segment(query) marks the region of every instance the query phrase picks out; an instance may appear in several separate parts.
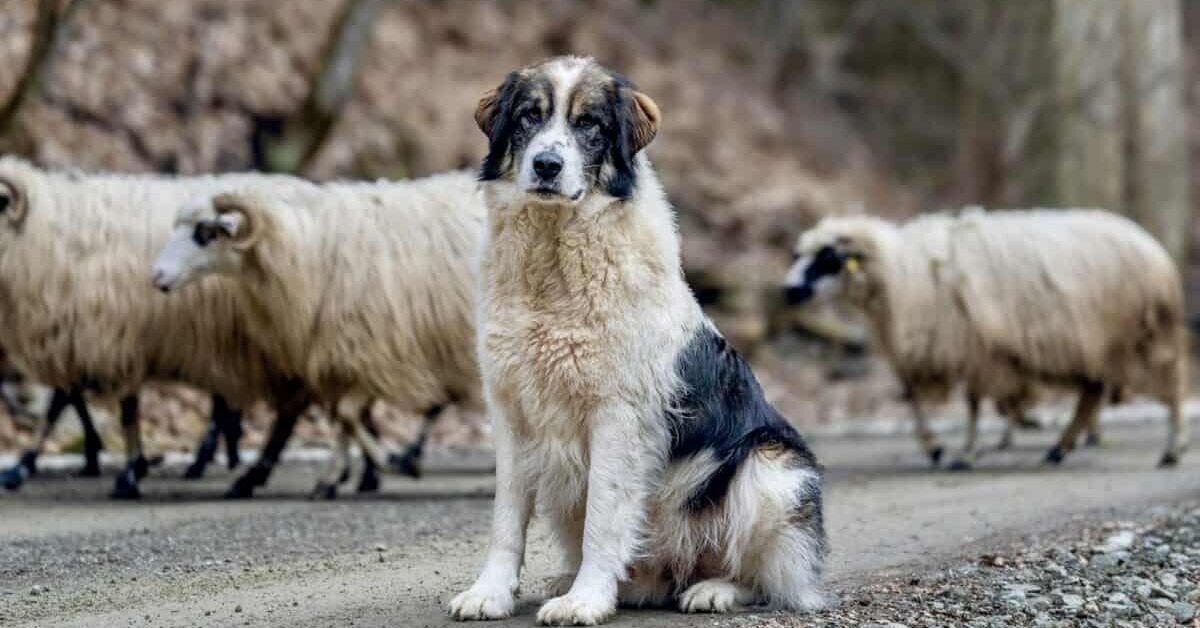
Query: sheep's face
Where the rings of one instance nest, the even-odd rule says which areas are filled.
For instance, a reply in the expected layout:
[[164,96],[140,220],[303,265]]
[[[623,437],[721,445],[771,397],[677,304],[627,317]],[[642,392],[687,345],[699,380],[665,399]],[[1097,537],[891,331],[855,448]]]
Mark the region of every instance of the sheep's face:
[[246,229],[245,215],[239,212],[217,213],[208,199],[188,205],[178,215],[170,237],[160,253],[153,269],[153,285],[164,293],[177,290],[194,280],[209,274],[232,274],[238,272],[242,265],[245,249],[238,244]]
[[784,280],[783,287],[785,299],[791,304],[802,304],[818,296],[829,297],[844,296],[853,298],[864,284],[865,266],[868,262],[866,248],[853,236],[820,225],[801,235],[794,250],[794,261]]
[[624,200],[630,197],[636,184],[635,155],[654,138],[660,117],[656,104],[622,78],[588,58],[560,57],[511,73],[502,85],[487,94],[480,102],[474,118],[489,140],[489,152],[483,163],[480,178],[484,181],[501,181],[514,187],[515,194],[540,204],[574,206],[593,193]]

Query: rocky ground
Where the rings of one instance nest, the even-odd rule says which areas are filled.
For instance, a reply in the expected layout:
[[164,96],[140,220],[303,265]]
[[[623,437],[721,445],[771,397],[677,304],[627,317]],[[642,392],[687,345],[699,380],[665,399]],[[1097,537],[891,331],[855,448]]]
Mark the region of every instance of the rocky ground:
[[[763,626],[785,628],[902,624],[914,628],[928,626],[1168,626],[1197,603],[1200,517],[1200,456],[1188,457],[1173,471],[1153,468],[1162,444],[1163,423],[1148,415],[1143,422],[1106,421],[1106,445],[1074,453],[1060,469],[1039,465],[1056,430],[1019,433],[1015,450],[987,453],[971,474],[928,469],[911,438],[903,436],[814,436],[812,446],[827,468],[825,499],[830,551],[826,581],[835,605],[816,615],[787,615],[755,609],[729,616],[685,616],[673,611],[622,610],[610,625],[647,628]],[[435,447],[426,478],[419,481],[387,477],[381,494],[314,503],[306,499],[319,467],[296,460],[284,464],[257,498],[238,502],[219,499],[232,477],[220,468],[198,483],[179,480],[182,465],[157,467],[143,485],[146,498],[134,505],[106,499],[113,478],[71,479],[67,469],[48,469],[16,493],[0,494],[0,626],[52,626],[451,626],[443,610],[451,595],[470,585],[485,552],[492,486],[488,460],[453,459]],[[517,616],[489,627],[531,626],[547,582],[558,572],[559,555],[542,524],[534,524]],[[990,428],[985,443],[999,436]]]
[[1015,545],[982,555],[977,562],[955,566],[919,576],[903,576],[870,585],[846,595],[835,607],[811,617],[777,616],[739,623],[767,627],[828,627],[858,625],[880,628],[967,626],[974,628],[1002,628],[1027,625],[1040,628],[1161,627],[1173,625],[1200,625],[1196,609],[1200,604],[1200,504],[1195,503],[1154,509],[1135,521],[1107,521],[1028,545]]

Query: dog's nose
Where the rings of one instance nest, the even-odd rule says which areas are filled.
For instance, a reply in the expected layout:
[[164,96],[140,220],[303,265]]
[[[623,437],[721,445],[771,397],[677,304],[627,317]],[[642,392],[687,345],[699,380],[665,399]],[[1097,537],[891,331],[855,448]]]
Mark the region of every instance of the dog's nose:
[[561,172],[563,165],[563,161],[562,157],[555,153],[548,151],[544,151],[534,156],[533,165],[534,172],[543,180],[548,181],[554,179]]

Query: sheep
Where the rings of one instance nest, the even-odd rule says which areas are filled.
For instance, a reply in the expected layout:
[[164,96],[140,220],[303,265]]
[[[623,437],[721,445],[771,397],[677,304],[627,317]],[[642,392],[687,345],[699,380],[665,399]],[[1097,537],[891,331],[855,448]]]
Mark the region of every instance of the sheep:
[[1135,223],[1111,213],[1093,210],[1034,210],[925,216],[900,226],[872,217],[828,217],[798,238],[797,259],[785,283],[788,301],[803,302],[819,292],[839,295],[865,312],[880,346],[911,395],[919,442],[936,465],[940,449],[926,424],[924,404],[944,398],[952,385],[964,381],[977,402],[970,404],[967,444],[956,466],[969,467],[975,456],[975,426],[979,397],[992,397],[1004,404],[1025,405],[1029,382],[1077,387],[1081,394],[1072,421],[1045,459],[1059,464],[1082,430],[1093,424],[1107,388],[1114,398],[1140,390],[1168,404],[1170,417],[1163,467],[1176,464],[1188,444],[1188,425],[1183,416],[1186,358],[1182,289],[1178,270],[1161,245]]
[[[155,282],[161,289],[175,291],[205,275],[221,275],[233,279],[254,335],[271,346],[271,359],[297,374],[316,398],[329,403],[373,397],[425,414],[426,430],[447,403],[481,408],[479,370],[475,354],[473,297],[477,274],[475,268],[486,212],[477,182],[471,174],[460,171],[403,183],[332,183],[306,188],[260,189],[200,197],[180,207],[173,235],[154,266]],[[344,421],[343,445],[352,437],[359,439],[368,458],[380,463],[381,453],[363,441],[361,421]],[[335,484],[344,473],[344,454],[318,487]]]
[[247,185],[278,185],[279,179],[262,175],[174,178],[149,175],[87,175],[40,170],[22,159],[0,157],[0,340],[14,366],[35,380],[66,390],[97,392],[101,402],[120,400],[121,420],[127,446],[127,465],[116,481],[114,497],[139,497],[138,482],[149,466],[141,452],[136,390],[149,379],[181,381],[222,394],[239,407],[264,397],[275,404],[279,417],[259,463],[238,481],[254,485],[277,457],[297,417],[309,404],[310,396],[296,380],[272,365],[268,354],[256,344],[230,290],[211,282],[173,300],[154,296],[144,271],[168,236],[176,206],[199,193]]

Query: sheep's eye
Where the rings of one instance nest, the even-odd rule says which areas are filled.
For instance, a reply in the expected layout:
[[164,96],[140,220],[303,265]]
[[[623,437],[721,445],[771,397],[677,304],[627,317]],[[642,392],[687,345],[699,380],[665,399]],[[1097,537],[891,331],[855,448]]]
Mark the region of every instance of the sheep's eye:
[[0,197],[0,213],[7,211],[11,204],[11,198],[5,194]]
[[217,237],[217,230],[215,226],[205,223],[196,224],[193,234],[193,239],[199,247],[204,247]]

